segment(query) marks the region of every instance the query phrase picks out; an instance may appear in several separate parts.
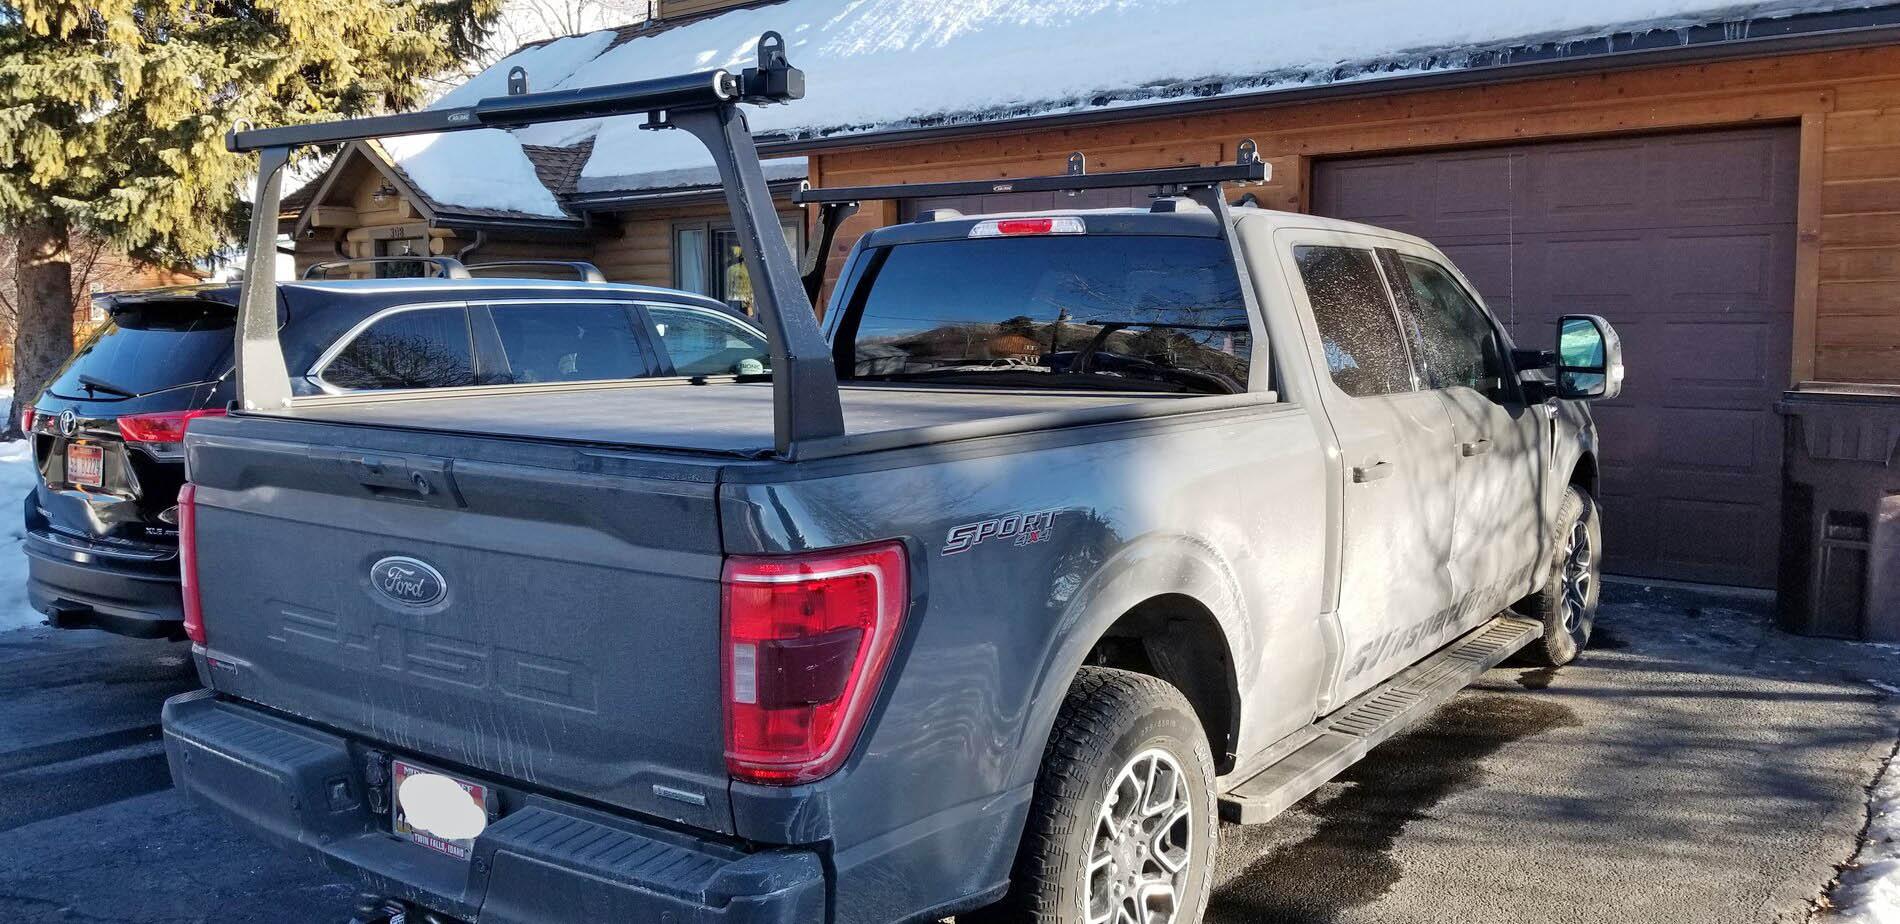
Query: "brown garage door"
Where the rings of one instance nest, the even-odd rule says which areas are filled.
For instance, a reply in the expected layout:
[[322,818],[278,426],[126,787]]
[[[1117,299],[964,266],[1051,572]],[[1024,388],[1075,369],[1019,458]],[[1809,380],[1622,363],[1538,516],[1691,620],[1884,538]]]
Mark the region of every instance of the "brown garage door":
[[1625,344],[1629,380],[1621,399],[1594,405],[1601,430],[1607,566],[1616,573],[1740,585],[1773,586],[1775,569],[1781,456],[1780,423],[1771,406],[1787,383],[1790,356],[1797,139],[1791,127],[1506,147],[1322,162],[1314,167],[1315,212],[1411,232],[1439,245],[1475,283],[1522,347],[1550,344],[1559,314],[1600,313],[1616,324]]

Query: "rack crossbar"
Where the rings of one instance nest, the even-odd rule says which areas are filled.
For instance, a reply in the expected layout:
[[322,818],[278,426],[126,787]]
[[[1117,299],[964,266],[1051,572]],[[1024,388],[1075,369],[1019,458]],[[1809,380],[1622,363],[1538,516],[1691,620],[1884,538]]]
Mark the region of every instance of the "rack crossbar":
[[799,204],[915,199],[1051,191],[1075,191],[1091,189],[1153,187],[1203,187],[1226,183],[1257,183],[1266,181],[1272,175],[1268,164],[1256,161],[1248,163],[1165,168],[1098,173],[988,180],[805,189],[794,197]]

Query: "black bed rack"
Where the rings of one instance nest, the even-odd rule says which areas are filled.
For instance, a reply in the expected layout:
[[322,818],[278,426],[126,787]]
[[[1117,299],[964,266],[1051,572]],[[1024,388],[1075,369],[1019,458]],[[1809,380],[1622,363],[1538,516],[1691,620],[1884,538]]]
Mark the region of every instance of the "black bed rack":
[[237,332],[237,403],[240,411],[271,413],[323,397],[293,398],[277,327],[275,248],[283,175],[294,148],[405,135],[516,127],[540,123],[645,114],[644,128],[686,130],[707,148],[717,168],[754,291],[755,307],[767,336],[772,361],[775,450],[789,457],[796,442],[842,436],[843,420],[831,357],[783,236],[753,140],[739,105],[784,103],[804,96],[804,74],[788,62],[784,37],[768,31],[759,38],[756,65],[736,73],[720,68],[614,85],[530,93],[525,70],[510,71],[507,96],[491,97],[466,106],[316,124],[234,130],[225,139],[230,151],[258,153],[258,176]]
[[[812,188],[800,191],[793,200],[801,204],[815,204],[888,200],[898,200],[1036,192],[1076,192],[1095,189],[1155,187],[1164,195],[1180,195],[1191,189],[1231,183],[1262,183],[1270,177],[1270,166],[1256,159],[1247,162],[1210,166],[1188,166],[1088,174],[1084,173],[1005,179],[848,187]],[[1078,155],[1072,155],[1071,162],[1076,164]]]

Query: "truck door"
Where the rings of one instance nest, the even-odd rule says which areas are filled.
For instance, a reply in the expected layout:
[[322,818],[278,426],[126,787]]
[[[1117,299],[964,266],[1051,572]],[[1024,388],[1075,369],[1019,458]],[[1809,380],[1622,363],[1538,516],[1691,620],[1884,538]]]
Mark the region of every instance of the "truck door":
[[1458,627],[1470,627],[1496,614],[1528,591],[1535,565],[1545,560],[1540,505],[1547,420],[1542,405],[1528,407],[1510,360],[1510,342],[1463,281],[1434,252],[1383,250],[1386,272],[1412,328],[1414,352],[1427,387],[1443,402],[1450,416],[1456,448],[1454,490],[1456,510],[1451,566],[1459,597]]
[[1338,705],[1431,650],[1446,633],[1456,595],[1449,567],[1455,509],[1451,492],[1455,452],[1449,415],[1439,397],[1420,387],[1401,322],[1373,248],[1355,236],[1319,231],[1284,232],[1296,301],[1304,301],[1307,348],[1318,375],[1317,394],[1339,448],[1335,477],[1341,481],[1335,614],[1343,643],[1329,704]]

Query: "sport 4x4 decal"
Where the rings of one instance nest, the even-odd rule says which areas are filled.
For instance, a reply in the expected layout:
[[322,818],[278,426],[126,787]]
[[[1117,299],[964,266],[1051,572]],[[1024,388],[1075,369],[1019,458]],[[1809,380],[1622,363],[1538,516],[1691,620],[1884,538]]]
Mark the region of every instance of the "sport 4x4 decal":
[[965,552],[986,541],[1012,538],[1013,545],[1020,546],[1046,540],[1051,534],[1056,509],[1036,512],[1012,515],[959,525],[949,529],[941,554],[946,556]]

